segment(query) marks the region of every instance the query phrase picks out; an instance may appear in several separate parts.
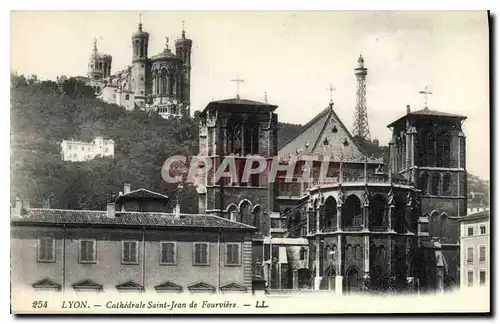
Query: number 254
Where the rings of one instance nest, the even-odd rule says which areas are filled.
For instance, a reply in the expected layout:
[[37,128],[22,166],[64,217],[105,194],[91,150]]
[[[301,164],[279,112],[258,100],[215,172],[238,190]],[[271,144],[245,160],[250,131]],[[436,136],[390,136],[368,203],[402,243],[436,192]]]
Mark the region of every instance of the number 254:
[[32,308],[47,308],[47,301],[34,301],[32,304]]

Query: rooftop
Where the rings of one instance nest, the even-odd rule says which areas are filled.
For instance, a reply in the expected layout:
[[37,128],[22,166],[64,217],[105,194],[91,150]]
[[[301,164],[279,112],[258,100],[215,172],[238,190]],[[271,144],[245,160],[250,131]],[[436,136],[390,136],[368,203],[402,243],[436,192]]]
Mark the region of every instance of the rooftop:
[[454,118],[458,119],[463,120],[467,118],[466,116],[450,113],[435,110],[431,110],[427,108],[423,108],[425,109],[410,112],[396,120],[387,126],[388,127],[392,127],[399,122],[407,118],[407,116],[420,116],[439,117],[443,117]]
[[79,227],[93,227],[97,226],[108,227],[137,227],[160,228],[171,228],[226,229],[250,231],[256,230],[251,226],[216,216],[207,214],[181,214],[178,218],[172,213],[146,212],[116,212],[116,217],[108,219],[106,211],[86,210],[39,209],[37,208],[29,208],[23,216],[11,216],[11,223],[17,225],[59,226],[64,225]]
[[275,105],[246,99],[242,99],[238,97],[239,98],[234,98],[226,99],[222,100],[212,101],[208,104],[202,112],[202,114],[206,112],[209,108],[215,108],[227,110],[227,109],[232,110],[238,109],[238,107],[246,109],[252,107],[258,110],[260,109],[264,109],[268,111],[273,111],[278,107]]
[[151,198],[166,199],[170,198],[168,196],[155,192],[142,188],[141,188],[128,192],[130,193],[123,194],[119,196],[117,200],[121,197],[134,198]]

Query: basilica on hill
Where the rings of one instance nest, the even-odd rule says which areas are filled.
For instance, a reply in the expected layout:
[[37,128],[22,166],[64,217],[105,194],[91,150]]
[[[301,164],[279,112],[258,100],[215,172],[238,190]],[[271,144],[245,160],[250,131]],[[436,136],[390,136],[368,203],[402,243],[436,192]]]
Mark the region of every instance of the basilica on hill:
[[[363,291],[385,292],[394,291],[441,291],[455,287],[460,282],[459,259],[460,255],[458,217],[467,213],[467,185],[465,136],[461,129],[465,116],[432,110],[426,106],[413,111],[408,105],[403,115],[388,126],[393,136],[389,144],[390,156],[388,163],[372,154],[378,147],[378,141],[370,139],[366,109],[366,69],[361,55],[354,70],[357,83],[354,129],[350,131],[336,113],[336,106],[332,100],[293,137],[278,147],[277,138],[278,106],[271,104],[236,98],[210,102],[200,114],[199,156],[210,159],[213,166],[219,166],[226,156],[236,158],[237,179],[222,178],[217,183],[211,172],[197,182],[200,213],[215,214],[231,220],[254,226],[257,232],[252,237],[253,283],[264,282],[269,290],[325,290],[341,294]],[[270,183],[266,171],[244,182],[242,175],[246,157],[255,154],[265,157],[269,164],[276,155],[284,165],[291,160],[297,160],[292,180],[283,173],[278,173],[276,181]],[[327,182],[320,177],[321,162],[329,158]],[[301,180],[305,171],[311,174],[308,181]],[[312,156],[315,160],[310,168],[306,163]]]
[[164,118],[186,115],[190,115],[190,85],[192,40],[187,38],[184,27],[179,38],[175,40],[175,53],[170,49],[168,36],[166,40],[164,50],[156,55],[148,56],[149,33],[143,30],[143,24],[139,23],[137,30],[131,37],[132,49],[131,65],[113,74],[111,72],[112,56],[98,51],[96,39],[88,64],[88,77],[83,78],[86,83],[94,88],[97,97],[109,103],[113,103],[124,107],[128,110],[140,109],[150,112],[156,112]]

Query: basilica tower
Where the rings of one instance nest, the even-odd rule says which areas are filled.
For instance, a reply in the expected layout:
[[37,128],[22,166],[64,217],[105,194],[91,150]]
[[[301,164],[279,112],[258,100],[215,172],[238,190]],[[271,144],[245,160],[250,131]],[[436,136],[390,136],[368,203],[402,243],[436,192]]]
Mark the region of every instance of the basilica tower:
[[186,34],[183,26],[181,38],[176,40],[175,43],[176,56],[180,58],[181,60],[180,82],[178,82],[178,91],[181,95],[181,101],[185,107],[190,107],[190,82],[191,60],[191,56],[192,40],[187,38],[186,39]]
[[141,22],[138,26],[138,31],[132,35],[132,46],[133,50],[132,67],[132,88],[134,91],[134,100],[137,106],[141,107],[145,107],[146,91],[146,76],[148,56],[148,49],[149,33],[143,31]]

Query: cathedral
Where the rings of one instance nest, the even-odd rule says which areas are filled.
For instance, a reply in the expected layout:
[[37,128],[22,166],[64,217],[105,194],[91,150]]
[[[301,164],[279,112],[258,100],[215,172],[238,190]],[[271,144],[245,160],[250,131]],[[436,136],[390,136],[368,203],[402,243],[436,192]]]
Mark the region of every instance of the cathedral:
[[[378,140],[370,141],[366,116],[365,80],[367,72],[363,59],[360,55],[355,73],[358,83],[354,132],[350,132],[336,113],[336,106],[332,100],[293,137],[278,147],[277,136],[278,113],[276,105],[248,100],[240,97],[210,102],[200,114],[199,157],[210,160],[215,171],[225,157],[235,158],[238,177],[216,179],[212,170],[196,182],[200,213],[212,213],[231,220],[254,226],[256,230],[252,237],[253,280],[256,285],[263,281],[269,290],[323,290],[343,294],[362,291],[380,292],[441,291],[455,287],[459,281],[459,236],[458,217],[467,212],[466,186],[465,137],[461,126],[466,117],[429,109],[427,105],[414,111],[407,105],[404,115],[387,126],[393,134],[389,146],[390,155],[388,163],[372,154],[378,147]],[[250,154],[264,157],[268,164],[263,173],[253,175],[249,180],[242,177],[245,162]],[[292,179],[280,170],[274,181],[269,181],[269,164],[277,156],[282,164],[295,163]],[[321,177],[325,159],[327,178]]]
[[97,43],[94,39],[94,46],[90,57],[88,69],[88,77],[84,81],[95,89],[96,97],[110,103],[116,104],[130,110],[139,109],[150,112],[155,112],[165,118],[186,115],[190,115],[190,84],[192,40],[187,38],[184,28],[179,39],[175,40],[175,54],[169,47],[169,39],[166,38],[165,48],[162,52],[150,57],[148,51],[149,33],[143,30],[142,22],[138,24],[138,29],[131,37],[133,51],[131,65],[113,74],[111,73],[112,59],[111,55],[98,52]]

